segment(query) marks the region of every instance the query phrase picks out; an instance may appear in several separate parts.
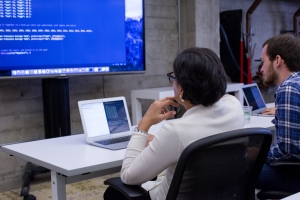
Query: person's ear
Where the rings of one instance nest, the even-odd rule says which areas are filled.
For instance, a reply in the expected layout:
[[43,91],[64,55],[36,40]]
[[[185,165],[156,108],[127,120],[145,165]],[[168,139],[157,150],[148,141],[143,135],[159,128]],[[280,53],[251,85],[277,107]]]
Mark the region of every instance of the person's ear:
[[278,67],[284,64],[284,61],[280,55],[276,55],[274,62],[274,66],[277,67]]
[[181,87],[182,86],[178,86],[180,87],[179,91],[180,91],[180,95],[183,96],[184,91],[183,90]]

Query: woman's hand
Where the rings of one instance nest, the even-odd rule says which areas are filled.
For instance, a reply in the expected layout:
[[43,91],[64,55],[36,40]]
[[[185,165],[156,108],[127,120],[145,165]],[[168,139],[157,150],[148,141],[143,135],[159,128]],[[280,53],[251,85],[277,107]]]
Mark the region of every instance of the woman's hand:
[[172,100],[175,100],[175,97],[167,97],[160,100],[158,100],[152,103],[148,109],[144,116],[139,123],[138,126],[139,129],[148,132],[149,128],[153,125],[158,123],[166,119],[170,118],[174,118],[174,116],[176,113],[176,111],[170,111],[165,107],[169,106],[178,107],[179,105]]
[[273,108],[267,108],[266,110],[262,111],[262,114],[269,115],[275,115],[275,107],[271,107]]

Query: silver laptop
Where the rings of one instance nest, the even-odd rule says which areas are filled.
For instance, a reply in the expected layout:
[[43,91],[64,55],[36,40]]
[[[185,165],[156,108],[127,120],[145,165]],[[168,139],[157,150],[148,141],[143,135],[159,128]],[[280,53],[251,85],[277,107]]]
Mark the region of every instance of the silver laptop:
[[242,89],[244,94],[245,99],[248,105],[253,107],[252,110],[252,115],[266,116],[273,117],[275,116],[273,115],[268,115],[262,114],[262,110],[263,112],[267,108],[260,91],[256,83],[252,83],[254,84],[249,84],[241,86]]
[[129,141],[131,136],[131,124],[128,112],[127,107],[126,101],[124,97],[116,97],[110,98],[79,101],[78,103],[81,119],[86,140],[89,144],[113,150],[123,149],[127,147]]

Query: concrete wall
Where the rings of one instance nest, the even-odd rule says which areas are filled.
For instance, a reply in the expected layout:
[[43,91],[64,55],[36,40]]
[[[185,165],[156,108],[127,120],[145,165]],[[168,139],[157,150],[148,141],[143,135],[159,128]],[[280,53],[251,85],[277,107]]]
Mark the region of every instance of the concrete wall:
[[219,33],[219,0],[180,0],[180,50],[195,46],[200,47],[204,47],[209,48],[219,55],[219,40],[220,42]]
[[[169,86],[169,83],[166,77],[166,73],[172,71],[172,62],[178,52],[177,7],[177,0],[145,0],[146,53],[146,66],[147,70],[145,74],[125,75],[95,76],[87,76],[70,78],[69,82],[71,117],[71,124],[72,134],[83,133],[76,101],[88,99],[117,96],[125,96],[129,107],[129,111],[131,111],[130,95],[130,90],[135,89]],[[16,80],[0,80],[0,144],[29,141],[44,138],[43,119],[42,96],[41,79],[28,79]],[[181,0],[181,10],[184,11],[181,19],[182,31],[181,40],[183,45],[181,49],[192,46],[199,46],[211,48],[217,53],[219,52],[218,41],[219,43],[218,26],[219,20],[218,16],[220,11],[233,9],[242,9],[246,11],[253,1],[250,0]],[[252,39],[257,44],[257,48],[255,52],[255,58],[259,56],[261,42],[279,32],[281,28],[292,29],[292,21],[291,17],[296,9],[300,6],[298,0],[280,1],[267,1],[262,3],[262,7],[257,9],[253,16],[253,29],[256,36]],[[22,176],[26,162],[14,157],[0,151],[0,191],[8,190],[14,188],[20,188]],[[150,102],[145,100],[144,111]]]
[[[299,9],[300,5],[300,0],[263,0],[258,6],[251,16],[251,25],[254,35],[252,39],[254,51],[252,66],[252,75],[257,71],[259,62],[256,62],[253,60],[260,59],[262,44],[269,38],[274,36],[279,35],[281,30],[293,30],[293,16],[295,12]],[[220,12],[227,10],[243,9],[243,28],[245,34],[246,32],[246,14],[251,5],[253,4],[254,0],[220,0]],[[257,46],[254,48],[255,44]],[[300,21],[300,18],[297,20]]]
[[[254,76],[258,70],[259,62],[253,60],[260,59],[262,44],[269,38],[274,36],[279,35],[281,30],[293,30],[293,17],[295,13],[300,7],[300,0],[263,0],[256,9],[251,16],[251,25],[254,35],[252,38],[252,41],[254,50],[253,59],[251,66],[252,77]],[[253,4],[254,0],[220,0],[220,12],[228,10],[243,9],[243,28],[245,34],[246,32],[246,14],[251,5]],[[274,94],[277,88],[275,85],[274,87],[270,87],[260,88],[266,102],[274,102]],[[300,18],[297,19],[300,21]]]

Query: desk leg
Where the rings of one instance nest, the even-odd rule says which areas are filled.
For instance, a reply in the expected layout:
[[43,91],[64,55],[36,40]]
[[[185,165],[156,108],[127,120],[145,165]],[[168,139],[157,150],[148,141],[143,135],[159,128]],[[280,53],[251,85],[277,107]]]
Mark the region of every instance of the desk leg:
[[142,107],[140,99],[135,98],[131,98],[132,114],[132,125],[137,125],[137,124],[142,118]]
[[53,171],[51,171],[51,175],[52,193],[52,199],[55,200],[66,200],[66,184],[65,177],[60,174],[57,173]]

